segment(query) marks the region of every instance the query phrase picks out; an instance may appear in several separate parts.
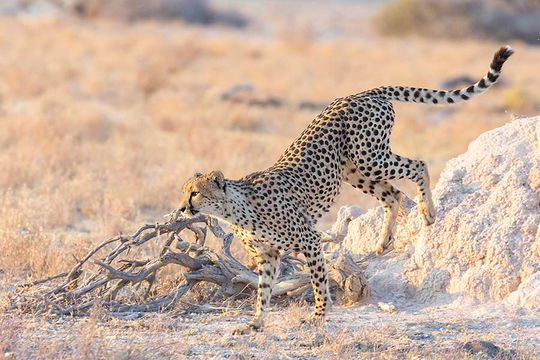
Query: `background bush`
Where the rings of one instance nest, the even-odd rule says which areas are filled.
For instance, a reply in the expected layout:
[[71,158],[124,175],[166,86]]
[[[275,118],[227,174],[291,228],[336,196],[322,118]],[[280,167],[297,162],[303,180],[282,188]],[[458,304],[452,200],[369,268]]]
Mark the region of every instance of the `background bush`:
[[84,18],[97,18],[101,17],[124,21],[133,21],[149,19],[165,20],[178,19],[191,23],[207,25],[217,23],[237,27],[247,26],[247,19],[238,12],[230,10],[219,10],[215,8],[205,0],[0,0],[0,14],[9,15],[24,13],[36,15],[45,15],[66,12]]
[[540,0],[508,0],[504,1],[496,0],[397,0],[384,7],[374,19],[374,25],[381,34],[392,35],[415,34],[424,36],[462,38],[479,37],[499,40],[520,39],[533,44],[540,44]]

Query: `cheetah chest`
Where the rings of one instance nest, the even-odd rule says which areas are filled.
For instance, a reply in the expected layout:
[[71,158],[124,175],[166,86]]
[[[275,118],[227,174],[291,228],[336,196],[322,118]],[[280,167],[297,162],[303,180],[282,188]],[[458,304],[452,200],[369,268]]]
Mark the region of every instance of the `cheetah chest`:
[[253,256],[262,253],[266,253],[275,248],[272,243],[265,240],[258,236],[253,232],[249,230],[239,226],[234,225],[231,227],[235,234],[242,242],[248,252]]

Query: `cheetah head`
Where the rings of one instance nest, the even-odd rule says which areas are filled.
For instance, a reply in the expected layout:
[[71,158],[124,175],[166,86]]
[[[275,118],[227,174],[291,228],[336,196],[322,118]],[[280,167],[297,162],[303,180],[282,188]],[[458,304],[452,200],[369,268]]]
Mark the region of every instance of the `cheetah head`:
[[179,209],[184,215],[191,216],[200,213],[217,216],[222,216],[224,205],[226,199],[225,188],[225,180],[223,174],[219,171],[212,171],[211,173],[203,175],[198,173],[184,184],[182,190],[182,198],[180,202]]

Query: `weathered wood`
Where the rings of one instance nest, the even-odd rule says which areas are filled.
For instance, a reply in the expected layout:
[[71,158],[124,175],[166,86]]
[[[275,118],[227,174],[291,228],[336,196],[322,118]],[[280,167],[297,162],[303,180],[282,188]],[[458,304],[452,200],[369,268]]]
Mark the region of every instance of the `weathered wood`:
[[343,250],[339,250],[336,255],[337,255],[334,261],[329,262],[329,273],[330,277],[343,291],[344,298],[351,303],[357,302],[369,295],[369,291],[366,280],[362,275],[362,269],[353,260],[349,253]]
[[[231,251],[233,235],[225,232],[216,219],[202,215],[186,218],[173,213],[167,222],[143,225],[131,235],[120,235],[104,241],[94,248],[69,271],[21,285],[22,290],[14,299],[15,306],[28,311],[47,312],[59,315],[85,315],[96,303],[105,308],[107,315],[129,318],[143,312],[168,311],[199,282],[213,283],[218,286],[217,294],[221,296],[236,296],[242,293],[253,294],[258,286],[258,275],[235,258]],[[328,266],[330,278],[340,291],[340,297],[350,302],[358,301],[368,294],[367,286],[360,266],[354,262],[349,254],[338,251],[330,257]],[[287,252],[281,256],[280,275],[273,289],[274,296],[297,296],[310,285],[310,280],[305,261]],[[171,293],[149,297],[152,286],[158,280],[158,270],[170,265],[179,265],[184,269],[179,275],[183,280]],[[142,246],[164,234],[169,234],[157,258],[141,260],[129,258],[129,249]],[[205,246],[208,231],[223,241],[217,251]],[[121,302],[116,300],[121,291],[132,286],[131,296],[124,296]],[[195,241],[185,241],[181,234],[184,230],[190,232],[195,236]],[[98,256],[106,246],[118,243],[106,256]],[[65,278],[59,285],[52,284],[53,280]],[[92,271],[92,264],[98,265],[98,272]],[[134,296],[139,291],[144,291],[143,296]],[[145,290],[140,285],[144,283],[148,284]]]

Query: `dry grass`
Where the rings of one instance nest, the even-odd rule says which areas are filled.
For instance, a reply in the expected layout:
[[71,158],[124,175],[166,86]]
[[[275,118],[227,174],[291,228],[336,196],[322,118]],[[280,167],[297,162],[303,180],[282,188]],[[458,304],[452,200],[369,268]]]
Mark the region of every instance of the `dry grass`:
[[[353,38],[320,39],[303,23],[270,37],[202,29],[176,24],[141,23],[129,25],[97,21],[81,22],[70,19],[28,18],[0,18],[0,170],[0,290],[5,296],[14,282],[42,277],[65,269],[99,240],[121,232],[130,232],[144,222],[153,222],[175,207],[181,183],[196,171],[222,170],[231,179],[270,166],[317,113],[292,107],[262,108],[220,102],[219,94],[234,84],[251,82],[260,96],[277,96],[293,101],[329,102],[334,98],[381,85],[410,85],[434,88],[444,78],[465,73],[476,77],[485,74],[492,52],[500,45],[492,43],[379,39],[360,42]],[[512,86],[506,90],[494,89],[469,103],[449,108],[396,103],[398,117],[392,139],[396,153],[427,160],[435,180],[448,159],[466,150],[467,144],[481,133],[510,121],[505,106],[514,111],[526,111],[525,115],[537,114],[540,95],[540,76],[535,76],[540,50],[515,43],[516,53],[506,68],[503,78]],[[132,329],[121,344],[108,338],[119,334],[99,324],[99,315],[63,326],[0,314],[2,357],[14,347],[22,357],[56,357],[99,358],[114,351],[116,358],[144,358],[140,351],[147,351],[154,340],[153,355],[173,358],[189,354],[191,345],[173,344],[173,338],[160,339],[159,330],[144,332],[130,328],[139,322],[116,325]],[[374,201],[346,187],[334,210],[322,221],[321,228],[329,227],[339,204],[376,205]],[[34,338],[59,333],[78,341],[45,343]],[[332,355],[348,348],[347,341],[335,339],[340,345],[323,345],[324,352]],[[168,319],[165,326],[183,328],[175,337],[191,336],[177,321]],[[254,349],[244,343],[246,354]],[[527,94],[526,104],[520,94]],[[237,243],[235,251],[242,251]]]
[[477,339],[494,342],[510,356],[504,357],[502,353],[494,359],[526,360],[535,358],[534,348],[528,343],[531,333],[525,339],[520,335],[516,342],[516,329],[503,324],[496,328],[478,329],[479,325],[496,324],[498,320],[492,316],[479,318],[462,314],[456,318],[443,321],[437,317],[419,322],[409,314],[397,318],[393,315],[383,316],[371,312],[369,307],[351,307],[346,315],[332,316],[326,329],[302,327],[294,316],[304,316],[309,312],[306,306],[292,306],[288,311],[274,311],[269,315],[267,330],[247,336],[230,336],[231,329],[249,318],[235,313],[185,314],[181,317],[170,314],[156,314],[131,321],[125,321],[108,318],[98,311],[85,319],[65,319],[44,321],[26,316],[20,317],[0,317],[3,333],[0,343],[0,358],[35,359],[66,358],[87,359],[204,359],[212,358],[247,359],[434,359],[442,360],[485,359],[480,355],[473,356],[464,349],[464,343]]
[[[176,205],[180,183],[194,172],[220,168],[232,179],[269,166],[316,113],[286,106],[281,108],[260,108],[221,102],[218,95],[229,86],[245,81],[251,82],[259,94],[279,96],[292,101],[308,100],[325,103],[336,97],[384,84],[405,84],[432,87],[446,77],[462,73],[482,75],[496,44],[460,43],[460,52],[455,53],[456,43],[440,41],[435,44],[421,41],[405,43],[385,39],[385,46],[346,40],[318,41],[303,37],[300,50],[297,37],[288,37],[279,32],[275,41],[264,41],[255,36],[246,38],[224,33],[217,37],[199,28],[149,23],[128,26],[104,22],[87,23],[70,20],[5,18],[0,21],[0,41],[4,44],[0,70],[1,123],[0,127],[0,198],[0,249],[3,270],[13,275],[39,277],[59,270],[71,261],[67,254],[77,255],[100,238],[131,230],[144,221],[153,221]],[[540,97],[538,79],[530,75],[540,51],[517,44],[517,53],[505,70],[504,78],[513,85],[504,92],[495,89],[472,102],[454,107],[449,114],[445,108],[410,104],[396,104],[398,116],[393,136],[394,149],[399,153],[428,160],[435,179],[447,159],[461,152],[479,133],[509,121],[503,105],[535,112],[534,106],[525,106],[519,93],[526,93],[529,102]],[[354,203],[372,206],[375,202],[347,188],[342,199],[359,199]],[[328,226],[332,213],[321,226]],[[384,63],[384,71],[375,70]]]

